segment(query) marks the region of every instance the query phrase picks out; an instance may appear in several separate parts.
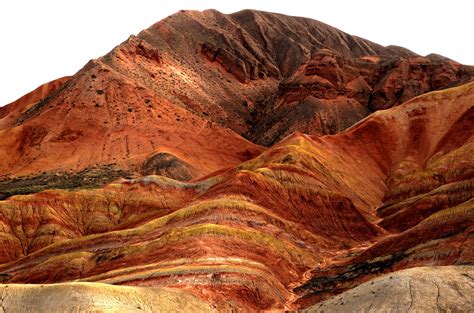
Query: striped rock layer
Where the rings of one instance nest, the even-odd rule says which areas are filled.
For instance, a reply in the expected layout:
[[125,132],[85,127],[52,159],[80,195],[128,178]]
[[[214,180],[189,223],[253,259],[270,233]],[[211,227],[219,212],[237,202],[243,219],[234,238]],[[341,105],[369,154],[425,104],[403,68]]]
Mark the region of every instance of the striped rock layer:
[[316,137],[297,133],[287,137],[255,158],[229,169],[187,183],[156,175],[118,182],[99,189],[76,191],[50,190],[27,196],[14,196],[0,203],[1,242],[0,276],[4,283],[30,283],[41,284],[75,281],[146,287],[166,287],[190,292],[218,310],[241,308],[250,310],[303,308],[385,273],[422,265],[465,265],[473,262],[473,145],[472,129],[474,118],[474,82],[456,88],[426,94],[392,109],[377,112],[345,131],[333,136]]

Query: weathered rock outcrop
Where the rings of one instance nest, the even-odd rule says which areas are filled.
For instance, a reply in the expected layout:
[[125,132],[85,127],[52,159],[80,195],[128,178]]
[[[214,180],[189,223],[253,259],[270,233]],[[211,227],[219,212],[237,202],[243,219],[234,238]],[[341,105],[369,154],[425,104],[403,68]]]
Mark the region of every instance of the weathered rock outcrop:
[[295,131],[316,135],[335,134],[349,127],[376,110],[389,108],[398,105],[426,92],[455,86],[470,81],[474,76],[474,68],[462,65],[449,59],[437,59],[432,57],[410,56],[403,57],[395,56],[381,56],[345,57],[334,50],[320,49],[290,77],[280,82],[278,97],[271,103],[266,103],[256,112],[255,123],[248,135],[254,142],[265,145],[270,145]]
[[404,270],[386,275],[368,282],[305,310],[305,312],[467,312],[474,306],[474,300],[472,296],[474,292],[474,268],[469,266],[445,266],[441,267],[421,267]]
[[[313,273],[314,277],[294,290],[301,295],[300,301],[305,304],[324,299],[383,273],[417,265],[433,265],[470,264],[472,257],[472,227],[474,220],[474,209],[472,179],[473,157],[473,133],[469,130],[473,128],[474,119],[471,101],[473,83],[441,92],[431,93],[415,99],[396,108],[375,114],[336,137],[352,138],[354,145],[362,144],[385,173],[386,191],[381,199],[383,203],[375,211],[381,219],[377,224],[391,234],[358,254],[349,254],[328,267],[316,269]],[[372,133],[379,139],[367,141],[366,132]],[[463,125],[465,130],[460,136],[458,125]],[[451,113],[450,122],[446,120]],[[446,139],[452,138],[448,145]],[[400,137],[400,131],[406,134]],[[439,131],[442,126],[446,131]],[[444,111],[448,106],[450,111]]]

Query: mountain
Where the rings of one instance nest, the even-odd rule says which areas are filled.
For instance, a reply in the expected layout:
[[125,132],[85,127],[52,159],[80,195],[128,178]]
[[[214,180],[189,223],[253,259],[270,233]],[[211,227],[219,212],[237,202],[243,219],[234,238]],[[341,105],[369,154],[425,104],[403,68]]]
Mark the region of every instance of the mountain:
[[90,62],[75,75],[48,84],[0,110],[0,174],[0,184],[4,197],[14,194],[34,192],[49,188],[96,187],[120,177],[136,177],[153,173],[175,178],[188,180],[236,165],[257,155],[269,146],[294,132],[318,135],[333,134],[345,129],[376,110],[398,105],[420,94],[464,83],[474,77],[474,68],[437,56],[421,57],[403,48],[382,46],[348,34],[314,20],[248,10],[226,15],[213,10],[203,12],[182,11],[159,22],[119,45],[106,55]]
[[[423,58],[402,47],[384,47],[309,19],[247,10],[228,15],[212,10],[202,12],[182,11],[165,19],[129,39],[98,60],[92,60],[75,75],[45,85],[0,110],[0,174],[0,182],[0,224],[0,287],[4,292],[1,302],[12,308],[29,294],[37,309],[51,310],[46,297],[62,298],[56,308],[79,309],[93,305],[98,309],[132,310],[128,305],[165,310],[337,310],[340,301],[363,309],[366,304],[353,300],[352,294],[365,299],[376,292],[368,281],[375,282],[385,297],[377,294],[370,303],[379,308],[394,309],[402,305],[392,297],[401,297],[400,284],[413,282],[416,294],[436,283],[430,272],[451,277],[449,282],[437,289],[445,301],[437,306],[455,310],[452,293],[468,294],[473,287],[468,278],[473,258],[474,81],[474,68],[433,54]],[[72,288],[81,300],[75,308],[64,298]],[[427,294],[413,302],[416,307],[432,298]],[[110,308],[99,304],[113,299]],[[180,297],[190,301],[164,301]],[[458,299],[470,303],[467,296]]]

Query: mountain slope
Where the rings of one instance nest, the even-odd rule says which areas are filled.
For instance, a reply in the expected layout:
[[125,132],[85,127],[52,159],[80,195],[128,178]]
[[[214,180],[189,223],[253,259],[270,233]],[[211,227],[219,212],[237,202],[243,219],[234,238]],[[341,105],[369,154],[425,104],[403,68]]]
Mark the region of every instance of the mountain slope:
[[256,157],[235,167],[186,184],[161,176],[150,176],[110,185],[102,189],[74,192],[48,191],[28,196],[16,196],[0,203],[3,258],[0,273],[4,283],[53,283],[73,280],[135,286],[157,286],[185,289],[221,310],[240,308],[249,310],[305,308],[384,273],[415,266],[430,265],[471,264],[473,260],[472,226],[474,217],[472,195],[473,133],[460,131],[473,129],[474,82],[462,86],[421,96],[392,109],[377,112],[345,131],[333,136],[314,137],[301,134],[291,135]]
[[63,77],[42,85],[15,101],[7,105],[0,108],[0,130],[11,128],[20,122],[19,120],[20,116],[32,114],[35,111],[30,109],[37,107],[41,109],[42,105],[39,103],[45,103],[46,99],[52,96],[55,92],[59,92],[60,88],[68,81],[69,77]]

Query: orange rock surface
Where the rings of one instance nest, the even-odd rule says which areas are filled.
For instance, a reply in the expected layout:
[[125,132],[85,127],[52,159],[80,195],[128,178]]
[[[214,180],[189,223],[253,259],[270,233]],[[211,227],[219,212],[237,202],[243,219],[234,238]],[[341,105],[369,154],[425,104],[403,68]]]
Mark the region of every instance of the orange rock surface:
[[[73,77],[48,84],[0,110],[0,173],[6,173],[0,180],[0,208],[0,284],[26,283],[35,284],[86,282],[84,296],[106,284],[136,286],[141,298],[143,288],[175,289],[206,304],[198,307],[226,311],[237,310],[293,310],[306,308],[386,273],[417,266],[468,265],[473,263],[474,82],[466,83],[472,76],[472,68],[435,56],[420,57],[402,48],[384,47],[347,34],[316,21],[250,10],[227,15],[214,11],[184,11],[165,19],[113,49],[108,55],[90,62]],[[109,289],[104,297],[122,289]],[[457,87],[432,92],[452,85]]]
[[47,83],[40,86],[36,89],[29,93],[23,96],[17,100],[7,105],[0,108],[0,130],[8,129],[14,126],[19,123],[18,118],[29,110],[42,100],[47,98],[56,92],[59,92],[60,87],[64,85],[68,81],[70,77],[63,77]]

